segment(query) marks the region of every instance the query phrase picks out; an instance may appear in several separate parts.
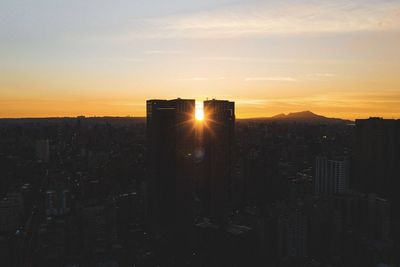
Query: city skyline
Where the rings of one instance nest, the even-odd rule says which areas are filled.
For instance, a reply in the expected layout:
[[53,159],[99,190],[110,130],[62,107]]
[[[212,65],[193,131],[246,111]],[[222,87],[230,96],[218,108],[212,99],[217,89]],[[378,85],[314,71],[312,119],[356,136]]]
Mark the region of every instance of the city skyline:
[[205,1],[175,1],[171,4],[160,1],[120,1],[113,3],[106,1],[79,1],[57,2],[44,0],[35,2],[23,1],[5,1],[0,4],[0,14],[4,22],[0,26],[0,72],[0,118],[29,117],[98,116],[145,116],[145,100],[156,97],[168,99],[180,96],[197,100],[214,99],[232,99],[236,102],[237,118],[266,117],[278,114],[308,110],[325,116],[352,119],[376,116],[387,118],[400,118],[400,52],[398,48],[400,41],[400,3],[396,1],[297,1],[275,2],[233,0]]
[[0,255],[3,266],[94,266],[216,266],[322,266],[396,266],[400,260],[398,251],[400,247],[399,214],[400,199],[395,186],[400,170],[400,121],[375,118],[357,120],[353,123],[316,116],[309,112],[278,117],[282,121],[263,119],[236,120],[235,102],[230,100],[204,100],[204,122],[195,121],[196,103],[194,99],[157,99],[146,101],[146,119],[115,117],[90,117],[0,120],[0,166],[2,170],[0,184]]

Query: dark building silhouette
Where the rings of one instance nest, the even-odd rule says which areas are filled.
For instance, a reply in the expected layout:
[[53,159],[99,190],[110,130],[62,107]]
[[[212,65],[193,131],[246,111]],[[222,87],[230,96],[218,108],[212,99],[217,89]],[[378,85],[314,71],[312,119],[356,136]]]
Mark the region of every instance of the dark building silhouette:
[[399,207],[400,199],[396,185],[400,176],[400,120],[387,120],[379,118],[372,118],[364,120],[356,120],[354,156],[354,169],[355,175],[353,183],[354,188],[363,192],[369,193],[371,192],[376,193],[380,196],[387,198],[393,202],[394,210]]
[[205,165],[206,193],[206,208],[208,215],[213,223],[220,225],[224,225],[227,221],[229,206],[230,183],[232,167],[232,148],[234,136],[235,112],[234,102],[223,100],[208,100],[204,102],[205,123],[204,132],[205,160],[204,158]]
[[177,99],[173,100],[147,100],[147,132],[149,164],[149,179],[147,191],[148,195],[147,200],[147,208],[149,223],[153,233],[179,246],[187,246],[186,242],[190,237],[191,228],[194,224],[194,186],[193,175],[194,169],[193,164],[194,162],[193,157],[195,141],[194,123],[195,105],[195,100]]
[[329,195],[336,194],[341,194],[346,193],[348,188],[349,166],[349,162],[346,157],[339,159],[329,159],[325,156],[317,156],[315,163],[314,191],[317,194]]

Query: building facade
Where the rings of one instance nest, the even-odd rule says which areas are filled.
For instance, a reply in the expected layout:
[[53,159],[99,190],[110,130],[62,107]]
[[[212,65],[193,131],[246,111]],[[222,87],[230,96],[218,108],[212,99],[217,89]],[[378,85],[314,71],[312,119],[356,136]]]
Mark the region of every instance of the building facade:
[[191,228],[194,224],[194,203],[193,158],[195,142],[194,122],[195,106],[195,100],[187,99],[177,99],[173,100],[147,100],[147,124],[148,158],[149,180],[147,186],[147,212],[148,222],[153,233],[161,237],[184,245],[185,241],[190,236]]
[[315,194],[329,195],[336,194],[341,194],[346,193],[348,189],[349,175],[349,162],[347,158],[333,160],[328,158],[324,156],[317,156],[315,164],[314,187]]
[[379,196],[389,199],[393,204],[393,211],[400,207],[400,199],[397,187],[393,186],[397,184],[400,176],[400,120],[389,120],[378,118],[372,118],[363,120],[356,120],[354,156],[354,178],[351,184],[352,188],[365,193],[375,193]]
[[232,158],[232,153],[234,137],[235,111],[235,107],[234,102],[223,100],[207,100],[204,103],[205,124],[204,129],[205,165],[205,175],[207,192],[206,193],[207,199],[205,200],[208,214],[212,222],[219,225],[223,225],[227,222],[227,218],[229,210],[229,206],[231,186]]

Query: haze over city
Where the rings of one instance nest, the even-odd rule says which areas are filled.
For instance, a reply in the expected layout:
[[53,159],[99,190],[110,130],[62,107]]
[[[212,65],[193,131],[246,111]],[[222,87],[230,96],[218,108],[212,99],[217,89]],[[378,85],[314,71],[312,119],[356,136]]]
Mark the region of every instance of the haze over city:
[[207,98],[235,100],[237,118],[260,117],[307,110],[326,116],[350,119],[378,116],[386,118],[400,118],[400,2],[388,0],[328,1],[296,1],[216,0],[168,1],[154,0],[126,1],[87,1],[20,0],[16,1],[0,1],[0,117],[106,116],[145,116],[145,100],[153,98],[192,98],[201,101]]

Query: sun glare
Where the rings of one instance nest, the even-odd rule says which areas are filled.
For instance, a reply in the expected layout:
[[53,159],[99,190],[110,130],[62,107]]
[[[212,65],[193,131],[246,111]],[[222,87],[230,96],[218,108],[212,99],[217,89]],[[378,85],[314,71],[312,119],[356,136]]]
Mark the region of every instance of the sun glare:
[[195,119],[198,121],[203,121],[204,119],[203,103],[202,102],[198,102],[196,101],[195,115]]
[[195,116],[196,120],[200,121],[204,120],[204,113],[202,109],[200,110],[201,109],[196,109],[195,114]]

